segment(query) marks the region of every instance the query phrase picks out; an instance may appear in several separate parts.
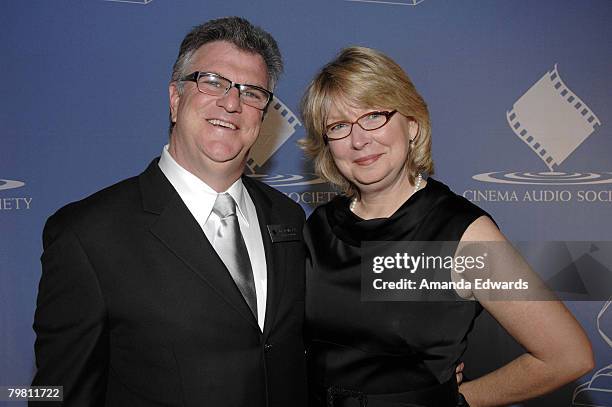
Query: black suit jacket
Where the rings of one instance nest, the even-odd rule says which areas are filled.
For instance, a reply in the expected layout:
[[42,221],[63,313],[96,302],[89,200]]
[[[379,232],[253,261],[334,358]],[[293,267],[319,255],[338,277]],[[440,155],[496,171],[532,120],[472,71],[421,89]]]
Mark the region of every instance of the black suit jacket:
[[268,286],[265,324],[263,333],[224,265],[187,208],[154,160],[140,176],[126,180],[61,209],[48,220],[43,235],[42,275],[40,283],[34,326],[37,336],[35,347],[37,372],[32,385],[63,385],[65,406],[199,406],[301,406],[306,404],[304,352],[302,334],[304,306],[304,248],[301,240],[272,242],[267,225],[290,225],[296,227],[299,240],[304,220],[303,210],[281,193],[259,182],[243,176],[243,182],[256,206],[266,254]]

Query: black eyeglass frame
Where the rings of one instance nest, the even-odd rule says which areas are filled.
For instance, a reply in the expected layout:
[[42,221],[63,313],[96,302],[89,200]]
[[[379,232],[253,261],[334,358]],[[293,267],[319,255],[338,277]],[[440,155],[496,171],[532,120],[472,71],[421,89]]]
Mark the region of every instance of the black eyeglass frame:
[[[391,111],[371,111],[364,114],[359,117],[355,120],[351,122],[345,121],[338,121],[330,124],[325,128],[325,132],[323,135],[323,140],[326,145],[331,141],[336,141],[344,139],[351,135],[354,124],[358,124],[363,130],[367,131],[371,131],[379,129],[385,126],[390,120],[394,114],[398,112],[396,109]],[[372,114],[379,114],[384,115],[386,119],[384,123],[379,126],[375,128],[369,129],[364,128],[359,122],[362,118]],[[349,133],[345,136],[338,138],[331,138],[327,136],[327,132],[328,132],[330,128],[339,124],[350,124],[351,126]],[[412,119],[411,117],[408,118]]]
[[[263,108],[259,108],[251,105],[243,101],[247,105],[255,108],[262,111],[266,111],[273,98],[274,94],[270,91],[262,87],[256,85],[246,84],[242,84],[234,82],[227,78],[223,77],[223,76],[213,72],[195,71],[185,76],[180,79],[180,81],[188,81],[195,82],[197,88],[199,92],[212,96],[218,96],[218,97],[226,95],[232,88],[238,89],[240,95],[241,95],[245,87],[252,88],[262,91],[268,96],[268,100]],[[222,95],[211,95],[201,90],[199,86],[199,78],[206,75],[216,77],[220,79],[228,81],[230,85],[225,91]]]

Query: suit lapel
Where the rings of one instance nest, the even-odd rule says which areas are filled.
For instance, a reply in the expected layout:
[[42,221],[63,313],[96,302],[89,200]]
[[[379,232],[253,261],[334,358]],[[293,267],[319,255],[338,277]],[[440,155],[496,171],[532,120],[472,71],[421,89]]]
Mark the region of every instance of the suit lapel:
[[259,327],[249,308],[225,266],[204,234],[202,230],[170,183],[162,173],[157,164],[158,160],[154,160],[139,178],[142,192],[144,210],[159,215],[158,219],[151,227],[151,233],[155,236],[191,270],[203,280],[225,301],[247,320],[259,330]]
[[285,259],[284,252],[275,244],[271,240],[267,225],[282,223],[278,218],[272,201],[269,199],[264,190],[259,187],[255,181],[243,175],[242,179],[245,186],[255,205],[256,209],[265,252],[267,272],[267,292],[265,322],[263,334],[266,339],[272,327],[276,316],[284,283],[285,274]]

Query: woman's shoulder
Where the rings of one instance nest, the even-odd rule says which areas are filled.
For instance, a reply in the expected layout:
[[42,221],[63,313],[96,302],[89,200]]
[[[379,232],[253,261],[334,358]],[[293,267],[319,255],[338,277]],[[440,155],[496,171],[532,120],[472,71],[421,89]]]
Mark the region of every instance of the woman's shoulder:
[[478,217],[483,215],[490,216],[487,212],[461,195],[454,192],[445,184],[432,178],[428,178],[427,182],[430,184],[432,191],[439,196],[438,203],[439,203],[436,208],[438,212],[446,212],[450,215],[459,216],[476,216]]
[[431,186],[432,192],[438,195],[437,203],[429,214],[428,219],[434,219],[445,224],[447,229],[454,230],[457,236],[461,236],[466,229],[475,221],[480,217],[485,216],[489,218],[494,222],[492,216],[486,211],[464,197],[453,192],[448,186],[441,182],[429,177],[428,182]]

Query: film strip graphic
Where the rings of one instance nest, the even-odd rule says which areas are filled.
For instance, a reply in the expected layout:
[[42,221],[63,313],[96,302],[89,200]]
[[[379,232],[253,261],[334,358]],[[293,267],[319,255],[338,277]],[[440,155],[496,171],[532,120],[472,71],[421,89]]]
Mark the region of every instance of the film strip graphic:
[[584,142],[601,122],[583,100],[570,90],[562,80],[555,63],[554,69],[548,72],[514,103],[513,108],[506,114],[508,122],[514,133],[530,147],[544,162],[551,172],[566,159],[578,146]]
[[257,169],[265,164],[276,152],[296,131],[297,127],[302,125],[297,117],[285,104],[275,97],[271,103],[266,114],[258,139],[254,146],[252,147],[246,164],[252,173],[255,173]]

